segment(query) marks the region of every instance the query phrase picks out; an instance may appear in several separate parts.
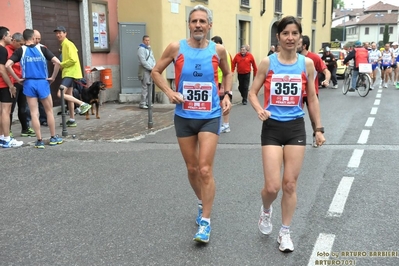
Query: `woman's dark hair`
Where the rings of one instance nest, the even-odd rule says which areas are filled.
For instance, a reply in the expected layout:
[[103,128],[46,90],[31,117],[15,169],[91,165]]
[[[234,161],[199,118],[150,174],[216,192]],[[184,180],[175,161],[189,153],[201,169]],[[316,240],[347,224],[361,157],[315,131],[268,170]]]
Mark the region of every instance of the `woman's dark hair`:
[[298,28],[299,33],[302,34],[302,28],[301,24],[295,17],[291,16],[285,16],[278,24],[277,29],[277,33],[278,35],[285,29],[287,25],[291,24],[295,24]]
[[222,38],[219,36],[215,36],[211,38],[212,41],[218,44],[223,44]]

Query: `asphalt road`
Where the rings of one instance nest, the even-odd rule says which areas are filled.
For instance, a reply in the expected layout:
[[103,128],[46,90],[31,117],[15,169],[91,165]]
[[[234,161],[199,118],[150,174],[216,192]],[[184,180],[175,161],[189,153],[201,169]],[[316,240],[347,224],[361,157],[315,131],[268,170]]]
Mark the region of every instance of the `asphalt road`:
[[374,90],[364,99],[355,92],[343,96],[340,89],[321,89],[320,94],[321,113],[327,141],[323,148],[311,148],[310,124],[307,116],[308,142],[305,159],[298,184],[298,204],[291,228],[295,251],[287,254],[279,252],[276,238],[281,221],[280,194],[274,205],[274,230],[270,236],[261,235],[257,227],[261,202],[260,193],[263,182],[260,142],[261,123],[250,106],[237,105],[233,108],[230,122],[232,131],[221,135],[215,161],[216,195],[212,216],[212,233],[209,245],[199,245],[191,240],[195,233],[196,199],[187,181],[184,163],[177,145],[173,127],[162,130],[135,141],[127,142],[67,140],[65,144],[41,151],[28,147],[0,151],[2,166],[0,182],[0,265],[327,265],[328,261],[339,265],[399,265],[398,252],[398,207],[397,163],[399,159],[398,116],[399,89]]

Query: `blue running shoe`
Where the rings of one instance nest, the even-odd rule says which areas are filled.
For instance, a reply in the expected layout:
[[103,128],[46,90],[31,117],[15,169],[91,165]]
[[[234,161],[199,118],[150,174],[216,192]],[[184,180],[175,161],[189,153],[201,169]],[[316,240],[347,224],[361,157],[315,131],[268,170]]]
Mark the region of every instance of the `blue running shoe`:
[[37,140],[35,144],[35,148],[42,149],[46,148],[45,147],[44,142],[41,140]]
[[57,135],[54,135],[56,136],[50,138],[49,146],[50,144],[50,146],[54,146],[58,144],[62,144],[63,143],[63,139],[61,138]]
[[195,241],[203,243],[208,243],[209,241],[211,229],[211,227],[209,223],[207,221],[201,220],[199,225],[198,230],[193,239]]
[[202,204],[198,204],[198,215],[196,219],[196,223],[198,226],[202,218],[203,208]]

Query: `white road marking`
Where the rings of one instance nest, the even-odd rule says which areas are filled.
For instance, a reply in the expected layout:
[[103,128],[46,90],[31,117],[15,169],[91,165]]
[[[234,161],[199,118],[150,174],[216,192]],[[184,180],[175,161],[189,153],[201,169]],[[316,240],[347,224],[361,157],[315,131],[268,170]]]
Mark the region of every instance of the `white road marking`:
[[376,96],[376,98],[381,98],[381,93],[377,93]]
[[349,162],[348,163],[347,167],[354,168],[360,167],[359,166],[361,160],[362,154],[363,156],[364,150],[362,149],[355,149],[353,152]]
[[372,107],[370,114],[374,115],[377,114],[378,108],[379,107]]
[[[325,234],[321,233],[318,237],[313,249],[312,254],[309,260],[308,265],[309,266],[314,266],[317,259],[318,260],[325,260],[329,258],[331,254],[332,247],[335,239],[335,235],[333,234]],[[328,257],[327,255],[328,252]]]
[[380,105],[380,101],[382,100],[376,99],[374,103],[374,105]]
[[337,189],[326,216],[335,217],[339,217],[342,215],[345,205],[347,199],[351,188],[351,186],[354,180],[354,177],[348,177],[344,176],[341,181]]
[[366,122],[365,126],[368,127],[372,127],[373,123],[375,119],[374,117],[369,117]]
[[370,133],[370,130],[362,130],[361,135],[360,135],[358,140],[357,143],[360,144],[366,144]]

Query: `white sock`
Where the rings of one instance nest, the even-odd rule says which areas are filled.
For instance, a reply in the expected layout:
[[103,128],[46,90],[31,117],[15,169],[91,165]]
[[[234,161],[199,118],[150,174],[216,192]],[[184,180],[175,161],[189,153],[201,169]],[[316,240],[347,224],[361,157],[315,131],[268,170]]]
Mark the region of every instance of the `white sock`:
[[75,122],[75,119],[70,118],[69,121],[71,122]]
[[12,139],[11,138],[10,136],[6,136],[5,138],[4,136],[4,141],[8,142]]
[[229,127],[229,123],[224,123],[222,124],[226,127]]
[[202,205],[202,200],[198,200],[198,205]]
[[4,135],[0,135],[0,140],[4,140]]
[[206,218],[202,217],[201,220],[202,222],[202,220],[208,222],[209,226],[211,222],[210,223],[210,218]]

